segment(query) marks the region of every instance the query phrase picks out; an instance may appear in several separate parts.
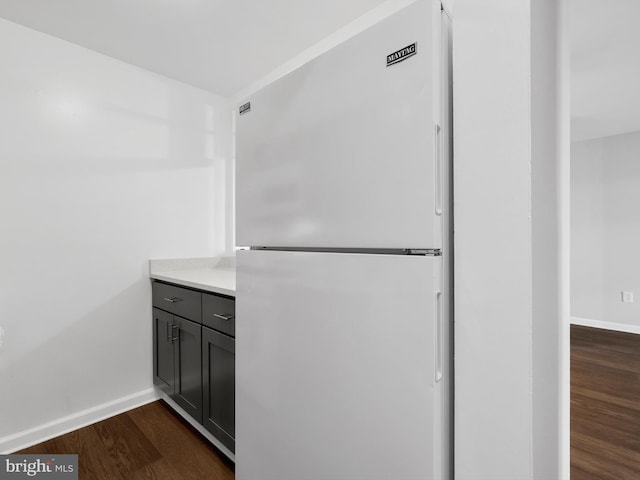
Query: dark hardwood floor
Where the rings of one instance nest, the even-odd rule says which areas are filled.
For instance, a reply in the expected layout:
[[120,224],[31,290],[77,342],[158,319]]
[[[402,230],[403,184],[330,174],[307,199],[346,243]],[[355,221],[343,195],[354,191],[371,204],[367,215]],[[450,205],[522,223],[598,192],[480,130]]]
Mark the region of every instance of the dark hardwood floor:
[[79,454],[79,480],[204,480],[230,480],[235,478],[233,463],[208,442],[192,427],[162,401],[157,401],[15,453],[34,454]]
[[572,325],[571,333],[571,480],[640,480],[640,335]]

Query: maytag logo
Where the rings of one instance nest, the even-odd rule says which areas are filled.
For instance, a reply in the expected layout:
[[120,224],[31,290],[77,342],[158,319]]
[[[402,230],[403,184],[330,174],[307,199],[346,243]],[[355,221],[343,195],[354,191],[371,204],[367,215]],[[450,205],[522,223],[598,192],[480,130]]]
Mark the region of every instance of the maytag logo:
[[416,55],[417,51],[417,42],[407,46],[397,51],[387,55],[387,66],[390,66],[400,62],[414,55]]
[[251,108],[251,104],[252,103],[248,102],[239,107],[239,114],[242,115],[249,112]]
[[0,455],[0,480],[9,479],[13,480],[37,478],[44,478],[52,480],[78,480],[78,455],[70,454],[50,456],[46,455],[14,455]]

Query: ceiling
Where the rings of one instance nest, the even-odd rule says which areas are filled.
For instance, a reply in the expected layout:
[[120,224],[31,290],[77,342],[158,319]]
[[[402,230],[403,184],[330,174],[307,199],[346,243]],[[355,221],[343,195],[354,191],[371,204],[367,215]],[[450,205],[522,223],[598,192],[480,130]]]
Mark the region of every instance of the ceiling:
[[88,48],[101,53],[224,96],[230,96],[257,80],[296,55],[370,10],[385,2],[385,0],[312,0],[0,0],[0,17]]
[[[374,8],[401,0],[79,0],[0,0],[0,17],[63,39],[146,69],[227,97],[234,95],[312,45]],[[640,130],[640,97],[635,91],[640,82],[640,56],[635,52],[640,44],[640,0],[571,0],[571,39],[572,139],[577,140]]]

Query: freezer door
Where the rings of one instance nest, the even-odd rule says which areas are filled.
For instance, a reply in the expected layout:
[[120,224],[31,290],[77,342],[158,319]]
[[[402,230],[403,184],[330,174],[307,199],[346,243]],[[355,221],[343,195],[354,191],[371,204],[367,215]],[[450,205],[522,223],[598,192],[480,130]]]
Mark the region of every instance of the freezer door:
[[236,472],[240,480],[330,480],[449,479],[446,460],[448,413],[442,402],[441,355],[447,356],[442,346],[442,330],[437,321],[437,294],[440,275],[441,258],[354,254],[261,251],[240,251],[237,258],[236,393]]
[[[237,245],[290,247],[437,248],[441,247],[441,170],[438,158],[440,105],[438,85],[440,29],[439,2],[420,0],[309,62],[245,99],[251,106],[236,110]],[[388,55],[390,60],[405,59],[387,66]]]

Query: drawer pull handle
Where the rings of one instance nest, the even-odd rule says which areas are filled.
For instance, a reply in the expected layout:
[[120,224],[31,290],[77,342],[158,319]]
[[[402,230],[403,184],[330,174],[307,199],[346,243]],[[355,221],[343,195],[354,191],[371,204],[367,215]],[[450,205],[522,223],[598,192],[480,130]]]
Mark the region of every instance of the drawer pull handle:
[[213,316],[216,318],[221,319],[226,321],[230,320],[234,318],[234,315],[226,315],[214,313]]
[[182,299],[177,297],[168,298],[166,297],[165,296],[164,300],[171,303],[174,303],[182,301]]

